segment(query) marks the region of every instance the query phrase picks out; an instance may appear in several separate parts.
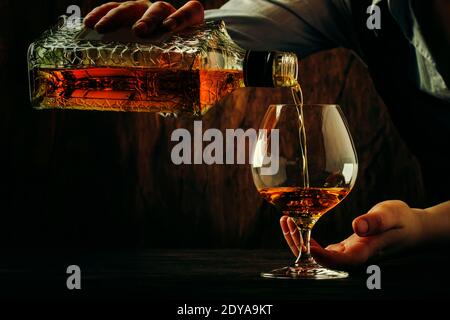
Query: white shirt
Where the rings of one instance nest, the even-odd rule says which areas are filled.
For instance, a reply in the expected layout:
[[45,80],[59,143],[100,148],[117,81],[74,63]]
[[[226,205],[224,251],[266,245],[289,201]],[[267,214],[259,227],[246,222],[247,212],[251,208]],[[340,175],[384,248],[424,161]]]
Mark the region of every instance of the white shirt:
[[[294,51],[302,58],[316,52],[337,47],[344,47],[354,51],[358,54],[358,43],[353,24],[350,0],[231,0],[219,9],[205,11],[206,20],[225,20],[228,32],[235,42],[245,49]],[[411,0],[388,0],[389,10],[408,40],[415,47],[415,57],[414,57],[416,73],[413,80],[419,89],[441,99],[450,101],[450,92],[437,69],[436,64],[425,42],[418,22],[411,5]],[[382,0],[374,0],[375,4]]]

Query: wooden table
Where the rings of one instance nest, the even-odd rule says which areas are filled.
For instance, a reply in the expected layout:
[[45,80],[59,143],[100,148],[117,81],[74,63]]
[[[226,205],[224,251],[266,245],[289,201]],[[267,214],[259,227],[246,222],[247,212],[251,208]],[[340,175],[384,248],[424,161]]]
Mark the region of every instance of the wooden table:
[[[368,290],[366,284],[367,276],[365,267],[353,270],[349,278],[340,280],[305,281],[299,280],[279,280],[263,279],[259,277],[259,272],[286,265],[290,262],[292,257],[287,251],[213,250],[138,250],[134,251],[116,250],[98,252],[36,251],[18,254],[17,252],[2,252],[0,264],[0,298],[11,298],[104,299],[104,298],[184,301],[199,300],[219,301],[244,299],[271,301],[325,300],[410,299],[448,299],[450,295],[450,260],[447,252],[436,249],[432,252],[421,252],[404,254],[401,258],[391,259],[378,263],[381,268],[382,290]],[[66,287],[66,267],[73,264],[79,265],[82,273],[81,290],[69,291]]]

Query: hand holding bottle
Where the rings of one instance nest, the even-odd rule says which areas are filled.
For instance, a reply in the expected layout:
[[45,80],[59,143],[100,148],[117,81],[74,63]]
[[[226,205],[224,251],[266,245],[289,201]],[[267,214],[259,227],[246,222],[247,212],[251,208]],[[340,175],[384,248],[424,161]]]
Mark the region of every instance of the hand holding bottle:
[[92,10],[84,19],[85,27],[94,28],[101,33],[106,33],[125,26],[131,26],[136,35],[143,37],[150,35],[156,28],[164,28],[171,31],[180,30],[187,27],[203,23],[204,19],[204,10],[202,4],[197,1],[190,1],[177,10],[177,9],[167,2],[159,1],[153,3],[147,0],[137,0],[139,1],[111,2],[102,5]]

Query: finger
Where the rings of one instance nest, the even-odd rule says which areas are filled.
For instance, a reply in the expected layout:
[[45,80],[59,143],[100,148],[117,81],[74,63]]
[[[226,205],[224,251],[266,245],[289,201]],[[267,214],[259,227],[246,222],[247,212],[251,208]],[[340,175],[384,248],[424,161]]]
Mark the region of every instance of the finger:
[[326,266],[324,267],[339,268],[346,267],[350,266],[355,265],[354,259],[350,256],[342,252],[327,250],[323,248],[314,246],[311,249],[311,253],[316,261],[321,265]]
[[389,247],[394,243],[398,244],[402,239],[401,230],[395,229],[375,236],[370,236],[362,238],[355,234],[340,243],[331,245],[324,249],[317,247],[311,247],[311,252],[316,260],[325,266],[339,268],[359,265],[365,263],[369,258],[380,255],[384,249]]
[[130,26],[143,15],[148,6],[147,4],[140,2],[141,3],[133,2],[126,2],[115,8],[111,10],[104,16],[103,16],[95,26],[95,29],[99,32],[104,33],[113,31],[118,28],[124,26]]
[[204,19],[204,9],[201,3],[197,1],[189,1],[187,3],[174,13],[172,14],[163,21],[163,26],[169,30],[180,30],[187,27],[203,23]]
[[345,249],[345,247],[343,243],[335,243],[337,244],[332,244],[327,246],[325,249],[331,251],[339,252],[343,252]]
[[283,215],[280,219],[280,225],[283,233],[285,233],[290,232],[289,228],[287,224],[287,222],[289,218],[290,217],[286,216]]
[[339,267],[351,265],[352,263],[344,253],[345,248],[343,244],[341,243],[332,244],[328,246],[324,249],[313,240],[315,245],[311,244],[310,251],[316,261],[320,264],[329,267]]
[[404,216],[404,206],[408,206],[400,201],[387,201],[376,205],[367,213],[355,219],[352,224],[355,233],[362,237],[372,235],[376,235],[389,230],[403,226]]
[[289,227],[287,223],[288,219],[289,221],[291,219],[287,216],[284,216],[280,218],[280,225],[283,232],[284,237],[288,245],[295,256],[297,257],[299,253],[298,247],[296,246],[294,241],[293,241]]
[[135,33],[139,36],[143,37],[149,35],[153,31],[159,26],[163,23],[161,22],[177,10],[174,7],[168,3],[160,1],[154,3],[150,6],[139,20],[133,25],[133,29]]
[[367,243],[371,242],[369,238],[362,238],[354,234],[342,242],[329,245],[324,249],[320,247],[311,247],[311,252],[315,259],[321,264],[328,267],[337,268],[343,268],[364,263],[368,258],[370,256],[371,248]]
[[321,246],[313,239],[311,239],[310,251],[316,261],[320,264],[327,267],[334,267],[339,266],[348,265],[348,262],[342,252],[344,248],[341,243],[335,244],[330,245],[325,249]]
[[110,2],[97,7],[90,12],[84,19],[84,25],[89,28],[94,28],[95,24],[104,16],[111,10],[119,6],[121,4],[117,2]]
[[302,245],[302,240],[297,226],[296,226],[294,221],[290,218],[287,221],[287,225],[288,225],[292,240],[293,240],[295,245],[299,251]]
[[310,247],[321,247],[320,244],[313,239],[311,237],[310,243]]

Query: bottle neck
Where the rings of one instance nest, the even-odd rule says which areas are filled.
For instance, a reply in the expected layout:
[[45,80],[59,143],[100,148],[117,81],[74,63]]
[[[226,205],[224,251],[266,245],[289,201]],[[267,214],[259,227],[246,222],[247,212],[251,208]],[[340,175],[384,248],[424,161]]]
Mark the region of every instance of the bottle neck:
[[246,87],[291,87],[297,85],[298,61],[296,54],[292,53],[270,51],[252,51],[250,50],[246,52],[244,60],[244,81]]

